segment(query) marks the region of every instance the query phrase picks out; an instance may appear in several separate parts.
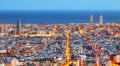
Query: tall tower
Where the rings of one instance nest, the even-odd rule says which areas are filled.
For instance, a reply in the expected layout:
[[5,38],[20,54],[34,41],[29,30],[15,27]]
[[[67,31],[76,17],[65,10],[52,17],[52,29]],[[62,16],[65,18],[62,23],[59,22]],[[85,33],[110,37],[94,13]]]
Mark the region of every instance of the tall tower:
[[101,20],[99,22],[101,26],[103,23],[103,16],[101,15],[99,20]]
[[90,25],[94,24],[93,23],[93,15],[90,15]]
[[21,34],[21,21],[22,20],[18,19],[17,24],[17,32],[16,30],[17,34]]

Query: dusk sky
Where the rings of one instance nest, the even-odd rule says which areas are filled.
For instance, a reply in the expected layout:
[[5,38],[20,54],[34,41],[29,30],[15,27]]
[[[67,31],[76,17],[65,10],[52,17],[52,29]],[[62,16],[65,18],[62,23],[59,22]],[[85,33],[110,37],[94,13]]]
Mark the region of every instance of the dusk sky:
[[16,11],[16,10],[20,11],[23,10],[21,11],[29,10],[27,11],[32,10],[38,11],[41,10],[39,11],[44,10],[48,10],[46,11],[51,10],[57,10],[55,11],[59,10],[57,11],[63,10],[63,11],[67,10],[69,11],[74,10],[72,11],[76,10],[74,11],[81,10],[120,10],[120,0],[0,0],[0,11],[7,11],[11,10],[12,11]]

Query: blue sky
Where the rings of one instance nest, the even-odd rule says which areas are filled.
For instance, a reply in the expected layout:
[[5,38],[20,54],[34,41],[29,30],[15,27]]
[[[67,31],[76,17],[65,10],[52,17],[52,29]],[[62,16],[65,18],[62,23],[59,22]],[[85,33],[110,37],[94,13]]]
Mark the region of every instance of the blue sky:
[[120,0],[0,0],[0,11],[5,11],[3,10],[7,11],[10,10],[14,11],[19,10],[17,11],[22,10],[22,11],[29,10],[33,10],[37,11],[42,10],[59,10],[57,11],[63,10],[67,10],[71,11],[72,10],[77,10],[75,11],[80,10],[120,10]]

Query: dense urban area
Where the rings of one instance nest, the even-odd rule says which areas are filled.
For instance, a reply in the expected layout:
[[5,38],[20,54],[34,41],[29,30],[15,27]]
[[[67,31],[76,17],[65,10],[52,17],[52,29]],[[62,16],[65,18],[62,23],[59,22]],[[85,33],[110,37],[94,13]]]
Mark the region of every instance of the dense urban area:
[[21,20],[19,18],[17,24],[1,24],[0,27],[0,66],[120,66],[120,22],[113,23],[109,23],[103,24],[102,21],[102,15],[100,23],[92,23],[92,17],[92,15],[90,19],[91,21],[89,24],[73,24],[75,23],[67,24],[21,24]]

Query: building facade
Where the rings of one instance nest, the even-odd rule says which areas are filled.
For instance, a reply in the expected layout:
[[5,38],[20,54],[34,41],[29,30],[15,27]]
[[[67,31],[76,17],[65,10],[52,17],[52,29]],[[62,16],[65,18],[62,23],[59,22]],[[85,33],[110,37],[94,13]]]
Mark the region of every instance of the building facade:
[[16,28],[17,27],[16,35],[17,34],[21,34],[21,21],[22,20],[18,19],[17,24]]

